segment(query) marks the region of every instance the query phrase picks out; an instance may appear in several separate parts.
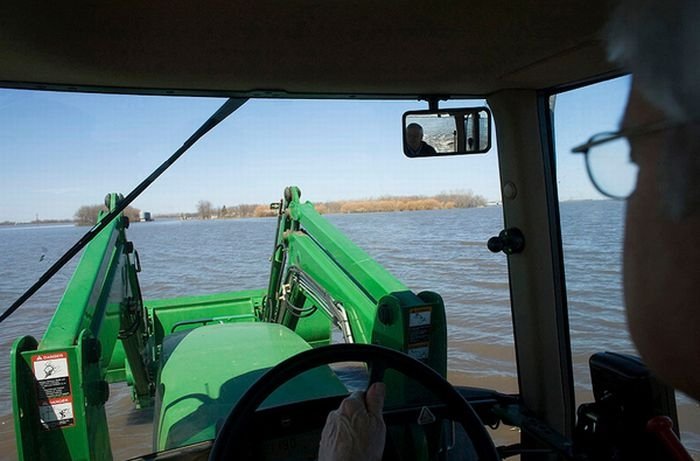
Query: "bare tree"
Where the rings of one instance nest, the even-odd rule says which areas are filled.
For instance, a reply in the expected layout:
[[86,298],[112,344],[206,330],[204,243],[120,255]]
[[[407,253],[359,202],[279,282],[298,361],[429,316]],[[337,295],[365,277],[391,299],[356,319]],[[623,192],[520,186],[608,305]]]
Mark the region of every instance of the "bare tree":
[[[80,226],[91,226],[96,224],[99,216],[100,211],[107,212],[107,208],[103,205],[84,205],[86,206],[81,206],[74,216],[75,223]],[[131,222],[138,222],[140,219],[140,210],[129,206],[123,211],[123,215],[127,216]]]
[[239,217],[250,217],[254,216],[255,211],[258,205],[252,204],[240,204],[233,208],[234,216]]
[[211,201],[201,200],[197,204],[197,213],[201,219],[208,219],[212,216],[212,212],[213,208]]
[[100,209],[107,209],[102,205],[84,205],[86,206],[81,206],[74,216],[75,221],[77,225],[84,226],[94,225],[97,221],[98,216]]

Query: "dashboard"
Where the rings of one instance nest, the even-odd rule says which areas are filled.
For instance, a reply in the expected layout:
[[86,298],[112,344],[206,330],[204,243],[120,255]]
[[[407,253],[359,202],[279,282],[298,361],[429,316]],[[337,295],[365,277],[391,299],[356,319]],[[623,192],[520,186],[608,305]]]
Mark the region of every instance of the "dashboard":
[[[317,459],[318,449],[322,429],[329,412],[337,409],[344,396],[334,396],[268,408],[259,409],[246,429],[245,446],[240,447],[238,459],[269,461],[312,461]],[[385,407],[384,416],[388,434],[384,460],[399,460],[431,459],[429,453],[444,450],[448,452],[445,459],[452,460],[478,460],[468,436],[459,425],[449,419],[449,409],[443,404],[416,405],[409,403]],[[207,441],[131,459],[130,461],[207,461],[214,441]],[[470,402],[485,423],[491,424],[490,408],[496,403],[491,397],[491,391],[462,387],[461,392]],[[433,420],[426,420],[426,410]]]

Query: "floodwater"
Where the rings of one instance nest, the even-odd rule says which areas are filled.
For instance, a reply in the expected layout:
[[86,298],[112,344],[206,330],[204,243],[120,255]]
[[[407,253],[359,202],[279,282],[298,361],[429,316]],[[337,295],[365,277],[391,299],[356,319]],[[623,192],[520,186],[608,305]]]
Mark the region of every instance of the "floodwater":
[[[456,384],[494,388],[504,392],[518,392],[506,260],[504,255],[489,253],[485,242],[502,229],[502,211],[498,206],[477,209],[343,215],[328,216],[330,220],[413,291],[434,290],[443,296],[447,310],[449,345],[449,379]],[[272,218],[215,221],[170,221],[132,224],[127,234],[138,249],[143,270],[140,280],[145,300],[266,286],[276,223]],[[561,203],[561,211],[570,322],[578,404],[591,400],[587,357],[601,350],[635,353],[624,325],[620,276],[623,204],[609,201]],[[5,309],[87,230],[70,226],[46,227],[0,228],[0,308]],[[41,338],[75,265],[73,261],[0,327],[0,459],[16,459],[12,420],[8,360],[12,342],[22,334]],[[113,385],[108,408],[113,451],[117,460],[151,451],[151,410],[134,410],[127,385]],[[678,401],[682,437],[687,447],[700,459],[700,407],[688,398],[679,394]]]

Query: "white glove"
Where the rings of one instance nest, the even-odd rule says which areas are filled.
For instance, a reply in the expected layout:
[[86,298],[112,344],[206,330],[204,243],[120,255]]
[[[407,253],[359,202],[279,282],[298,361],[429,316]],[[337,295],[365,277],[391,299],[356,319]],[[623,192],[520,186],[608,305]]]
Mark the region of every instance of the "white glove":
[[318,461],[381,461],[384,449],[386,430],[382,415],[385,393],[385,384],[379,382],[371,385],[366,394],[362,392],[356,391],[342,401],[339,408],[329,413],[327,420],[322,432]]

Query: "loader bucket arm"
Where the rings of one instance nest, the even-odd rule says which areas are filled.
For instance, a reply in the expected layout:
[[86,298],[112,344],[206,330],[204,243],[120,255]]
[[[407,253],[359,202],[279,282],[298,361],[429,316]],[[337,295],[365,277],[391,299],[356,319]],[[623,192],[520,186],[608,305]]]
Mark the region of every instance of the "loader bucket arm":
[[[103,229],[86,247],[41,342],[29,336],[16,340],[11,351],[11,376],[16,436],[19,458],[37,460],[70,459],[112,459],[104,404],[109,396],[108,379],[117,380],[130,375],[137,400],[147,406],[151,397],[151,387],[144,344],[145,321],[137,272],[137,257],[124,232],[129,220],[119,216]],[[122,196],[109,194],[105,202],[113,210]],[[123,352],[120,360],[111,360],[116,347]]]

